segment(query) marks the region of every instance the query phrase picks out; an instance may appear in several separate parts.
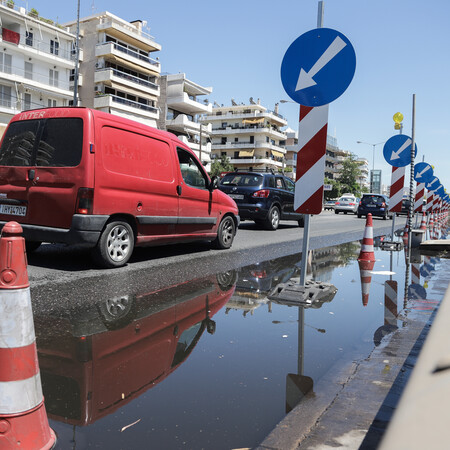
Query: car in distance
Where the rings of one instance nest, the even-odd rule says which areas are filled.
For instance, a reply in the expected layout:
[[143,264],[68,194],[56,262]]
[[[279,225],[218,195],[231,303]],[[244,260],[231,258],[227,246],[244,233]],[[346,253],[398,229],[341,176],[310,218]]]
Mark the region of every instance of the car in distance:
[[240,220],[251,220],[269,230],[277,230],[280,220],[293,220],[298,222],[299,226],[304,226],[304,215],[294,212],[294,197],[295,185],[293,181],[281,174],[276,174],[268,172],[231,172],[224,175],[219,184],[219,189],[230,196],[237,204],[239,211]]
[[328,200],[324,202],[324,210],[334,210],[336,200]]
[[361,199],[357,210],[357,214],[358,218],[365,216],[370,213],[374,216],[382,217],[385,221],[389,216],[389,218],[393,216],[389,214],[389,206],[388,197],[384,195],[380,194],[375,194],[369,193],[363,195]]
[[343,212],[344,214],[351,213],[356,214],[358,206],[359,199],[351,194],[345,194],[339,198],[335,203],[334,210],[336,215],[340,213],[338,212]]

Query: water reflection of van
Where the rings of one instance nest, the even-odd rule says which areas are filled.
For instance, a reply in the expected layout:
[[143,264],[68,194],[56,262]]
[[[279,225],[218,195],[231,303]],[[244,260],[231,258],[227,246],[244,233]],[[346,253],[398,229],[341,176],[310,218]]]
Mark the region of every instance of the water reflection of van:
[[201,240],[211,241],[216,248],[230,248],[239,222],[237,206],[231,198],[217,189],[218,178],[211,179],[194,153],[174,135],[118,116],[86,108],[51,108],[24,112],[13,117],[4,134],[0,149],[0,227],[10,220],[17,220],[22,226],[28,252],[34,250],[44,241],[69,244],[81,244],[92,249],[93,258],[102,266],[113,267],[124,265],[130,257],[135,247]]
[[[215,322],[211,319],[228,301],[234,292],[236,278],[233,271],[213,277],[205,278],[148,293],[133,296],[126,301],[126,294],[115,301],[104,301],[97,303],[98,317],[87,316],[66,317],[58,325],[44,317],[36,317],[36,334],[40,369],[47,413],[51,419],[74,425],[88,425],[118,409],[165,379],[190,355],[206,329],[212,335],[215,331]],[[104,327],[110,328],[109,332],[97,332]]]

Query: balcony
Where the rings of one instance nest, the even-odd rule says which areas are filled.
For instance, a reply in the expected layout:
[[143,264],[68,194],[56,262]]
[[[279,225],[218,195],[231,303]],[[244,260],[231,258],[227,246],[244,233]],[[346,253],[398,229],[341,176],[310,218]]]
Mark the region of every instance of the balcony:
[[144,92],[151,95],[159,96],[160,87],[156,84],[113,68],[100,68],[95,71],[94,78],[94,83],[103,83],[109,85],[115,83]]
[[144,104],[111,94],[97,94],[94,100],[94,109],[116,109],[130,114],[143,116],[152,119],[157,119],[159,116],[159,110],[152,106]]
[[281,168],[283,165],[283,163],[269,158],[255,157],[251,158],[229,158],[230,163],[234,165],[260,165],[264,164],[268,166],[273,166]]
[[128,41],[130,40],[134,41],[132,45],[140,46],[145,45],[149,50],[156,51],[161,51],[161,45],[155,42],[155,38],[149,34],[144,32],[134,25],[124,21],[115,20],[111,17],[102,17],[99,24],[97,27],[97,31],[104,31],[122,40]]
[[45,92],[64,97],[72,97],[71,86],[69,80],[63,80],[54,77],[52,78],[39,73],[25,71],[24,69],[12,66],[3,65],[0,70],[0,78],[5,78],[11,81],[23,84],[25,87]]
[[219,136],[225,135],[246,134],[254,134],[259,133],[268,135],[277,138],[282,139],[286,139],[286,134],[283,132],[274,128],[265,126],[259,126],[237,126],[217,127],[212,130],[212,135]]
[[56,48],[48,42],[41,41],[34,36],[33,39],[22,34],[17,33],[6,28],[2,28],[2,45],[12,48],[11,46],[18,47],[23,51],[26,56],[33,57],[53,63],[65,68],[73,69],[75,65],[75,54],[70,50],[66,50],[60,47]]
[[282,127],[286,126],[287,122],[284,117],[271,111],[256,111],[248,113],[244,113],[243,111],[237,111],[233,112],[228,112],[224,114],[219,114],[209,115],[203,118],[207,122],[232,120],[245,119],[249,119],[266,118],[278,124]]
[[167,128],[168,128],[182,132],[185,131],[190,131],[200,135],[200,125],[202,128],[202,133],[206,134],[210,134],[211,130],[211,125],[205,126],[207,125],[201,125],[200,123],[191,121],[185,114],[180,114],[175,118],[166,120],[166,124]]
[[167,97],[167,106],[179,111],[184,112],[190,114],[199,114],[210,113],[212,110],[212,105],[199,102],[193,99],[185,92],[181,93],[183,94],[173,97]]
[[142,67],[155,74],[159,74],[161,69],[158,61],[154,60],[149,57],[114,42],[104,42],[96,45],[95,54],[96,57],[106,57],[112,55],[125,64]]

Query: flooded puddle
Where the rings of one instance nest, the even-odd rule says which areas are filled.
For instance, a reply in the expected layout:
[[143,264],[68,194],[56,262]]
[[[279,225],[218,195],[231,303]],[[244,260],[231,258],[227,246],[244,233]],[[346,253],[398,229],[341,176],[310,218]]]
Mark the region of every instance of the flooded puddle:
[[337,364],[365,358],[384,336],[404,324],[400,319],[414,309],[416,313],[430,314],[436,305],[427,296],[428,283],[440,259],[413,254],[411,265],[406,265],[404,251],[386,251],[376,248],[374,265],[360,265],[357,260],[361,246],[359,241],[312,251],[308,260],[308,278],[333,284],[337,290],[335,295],[304,307],[291,306],[268,300],[268,294],[281,283],[299,277],[301,255],[295,255],[268,261],[166,288],[98,299],[93,306],[53,321],[44,316],[35,318],[39,360],[46,407],[51,426],[58,435],[57,449],[92,448],[227,449],[257,446],[306,392],[314,392],[316,383]]

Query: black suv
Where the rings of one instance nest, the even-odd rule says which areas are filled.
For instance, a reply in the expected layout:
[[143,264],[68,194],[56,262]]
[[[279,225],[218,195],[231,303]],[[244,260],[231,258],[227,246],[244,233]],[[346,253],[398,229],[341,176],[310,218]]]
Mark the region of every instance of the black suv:
[[389,212],[389,201],[387,196],[380,194],[363,194],[361,199],[357,211],[357,215],[359,219],[362,216],[367,216],[368,213],[370,213],[374,216],[378,216],[384,219],[390,218],[393,216]]
[[294,212],[294,197],[295,185],[293,181],[283,175],[263,172],[232,172],[225,175],[220,182],[219,189],[227,194],[236,201],[238,207],[241,220],[253,220],[255,223],[263,225],[266,229],[275,230],[278,228],[280,220],[294,220],[298,222],[299,226],[304,226],[304,215]]

